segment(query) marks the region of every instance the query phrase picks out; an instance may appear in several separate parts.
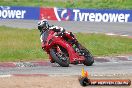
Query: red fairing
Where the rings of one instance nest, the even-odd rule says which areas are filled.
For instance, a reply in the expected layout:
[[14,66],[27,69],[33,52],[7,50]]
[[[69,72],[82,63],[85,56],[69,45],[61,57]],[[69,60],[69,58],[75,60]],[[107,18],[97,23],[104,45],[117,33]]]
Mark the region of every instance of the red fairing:
[[[78,60],[81,64],[84,60],[84,57],[83,56],[79,56],[78,53],[76,53],[72,46],[73,45],[69,43],[64,40],[62,36],[55,36],[54,32],[55,34],[55,32],[51,30],[50,29],[49,35],[47,39],[47,41],[45,45],[45,50],[48,54],[50,53],[49,52],[52,47],[52,46],[57,45],[59,45],[66,49],[68,52],[70,60],[70,63],[74,63],[74,61]],[[48,56],[50,56],[50,60],[52,60],[51,56],[50,55]],[[51,41],[53,42],[50,42]]]
[[[65,67],[69,66],[70,62],[72,64],[80,64],[84,63],[82,64],[89,66],[93,64],[94,60],[89,51],[84,48],[82,45],[82,48],[78,48],[76,44],[71,42],[70,40],[72,39],[68,36],[71,36],[67,33],[69,35],[63,36],[65,35],[56,35],[56,32],[52,31],[54,30],[49,30],[49,34],[45,43],[44,42],[44,46],[43,46],[45,51],[46,51],[48,55],[49,53],[49,58],[51,63],[57,62],[60,65]],[[74,36],[73,34],[72,36]],[[85,50],[85,53],[84,51]],[[89,55],[86,55],[87,54]]]

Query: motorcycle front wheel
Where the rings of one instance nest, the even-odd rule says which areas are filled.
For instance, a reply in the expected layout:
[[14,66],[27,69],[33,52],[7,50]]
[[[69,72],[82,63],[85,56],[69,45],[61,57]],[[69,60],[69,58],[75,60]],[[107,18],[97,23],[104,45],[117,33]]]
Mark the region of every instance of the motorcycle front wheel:
[[60,66],[65,67],[69,67],[69,63],[70,63],[68,54],[67,50],[60,46],[56,46],[60,48],[61,52],[61,53],[57,51],[57,49],[58,48],[54,47],[50,49],[50,54],[54,61],[60,65]]

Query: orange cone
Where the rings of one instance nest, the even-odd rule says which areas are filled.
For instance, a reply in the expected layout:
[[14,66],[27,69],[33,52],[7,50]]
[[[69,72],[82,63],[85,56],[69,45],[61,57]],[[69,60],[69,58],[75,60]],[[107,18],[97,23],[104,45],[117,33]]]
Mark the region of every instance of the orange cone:
[[85,77],[88,77],[88,71],[85,72]]

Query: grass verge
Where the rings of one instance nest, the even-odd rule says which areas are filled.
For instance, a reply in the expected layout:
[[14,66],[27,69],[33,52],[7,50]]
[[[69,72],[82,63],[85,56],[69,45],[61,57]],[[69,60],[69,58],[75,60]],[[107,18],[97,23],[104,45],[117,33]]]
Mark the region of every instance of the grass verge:
[[[10,61],[31,60],[42,60],[48,58],[46,52],[45,54],[41,48],[41,43],[39,39],[39,31],[37,30],[20,29],[16,28],[11,28],[2,26],[1,28],[0,26],[0,61]],[[132,54],[132,39],[123,37],[115,36],[107,36],[103,34],[91,34],[77,33],[76,35],[79,41],[87,48],[91,51],[94,56],[110,56],[124,54]]]
[[56,7],[71,8],[102,8],[100,9],[104,8],[117,9],[132,9],[132,0],[0,0],[0,5],[5,6],[36,6],[51,7]]

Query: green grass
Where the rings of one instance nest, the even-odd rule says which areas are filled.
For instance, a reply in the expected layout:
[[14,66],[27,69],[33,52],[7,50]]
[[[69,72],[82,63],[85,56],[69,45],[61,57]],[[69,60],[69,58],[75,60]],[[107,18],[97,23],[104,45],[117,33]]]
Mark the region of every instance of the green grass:
[[36,6],[51,7],[56,7],[71,8],[103,8],[118,9],[132,9],[132,0],[64,0],[66,1],[62,0],[0,0],[0,5],[5,6]]
[[3,27],[0,27],[0,61],[10,61],[25,60],[30,60],[38,58],[41,59],[39,58],[44,58],[46,57],[46,53],[45,55],[44,53],[41,49],[41,44],[39,38],[39,32],[36,30],[19,29],[13,28]]
[[114,36],[109,36],[102,34],[90,34],[78,33],[77,35],[78,39],[86,48],[90,49],[90,50],[93,54],[95,56],[113,56],[123,54],[132,54],[132,39],[124,37]]
[[[1,28],[0,26],[0,61],[14,61],[27,60],[25,61],[34,60],[43,60],[48,58],[47,54],[43,52],[43,51],[41,48],[41,43],[39,37],[39,31],[37,30],[20,29],[16,28],[10,28],[2,26]],[[87,48],[91,51],[94,56],[110,56],[122,54],[132,54],[132,39],[123,37],[113,36],[108,36],[101,34],[89,34],[77,33],[77,35],[76,35],[79,41]]]

